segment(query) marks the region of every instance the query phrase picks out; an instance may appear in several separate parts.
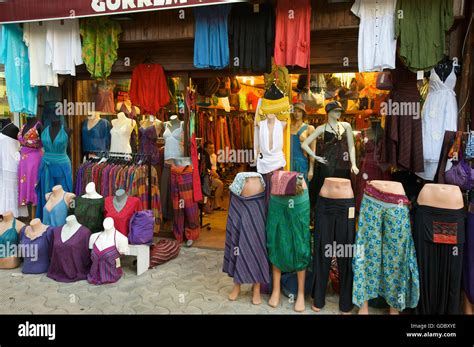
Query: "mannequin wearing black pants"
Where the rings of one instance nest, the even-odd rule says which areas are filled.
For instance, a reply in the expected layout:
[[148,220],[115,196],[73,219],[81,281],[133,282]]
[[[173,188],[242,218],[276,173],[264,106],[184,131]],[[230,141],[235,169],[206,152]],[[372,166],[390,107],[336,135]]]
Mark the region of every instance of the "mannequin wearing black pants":
[[340,278],[340,296],[339,307],[342,312],[349,312],[353,309],[352,298],[353,275],[352,268],[352,253],[346,253],[354,251],[355,236],[355,217],[353,214],[355,210],[355,199],[331,199],[319,196],[316,204],[315,235],[313,262],[314,281],[313,285],[312,296],[314,300],[314,307],[320,309],[324,308],[326,291],[330,268],[333,255],[336,255]]

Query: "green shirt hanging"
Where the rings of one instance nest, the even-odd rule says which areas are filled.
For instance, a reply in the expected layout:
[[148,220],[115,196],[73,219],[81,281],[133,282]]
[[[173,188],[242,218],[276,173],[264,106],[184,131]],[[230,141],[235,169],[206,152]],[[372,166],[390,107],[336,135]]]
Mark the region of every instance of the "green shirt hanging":
[[407,67],[413,71],[422,70],[429,70],[442,60],[445,50],[445,34],[451,27],[453,23],[453,0],[397,0],[397,10],[395,14],[395,35],[400,38],[400,55]]
[[82,47],[82,54],[83,60],[92,78],[97,79],[106,79],[111,73],[112,67],[117,59],[117,53],[119,36],[122,31],[121,26],[117,22],[105,17],[93,17],[82,20],[80,26],[80,32],[83,38]]

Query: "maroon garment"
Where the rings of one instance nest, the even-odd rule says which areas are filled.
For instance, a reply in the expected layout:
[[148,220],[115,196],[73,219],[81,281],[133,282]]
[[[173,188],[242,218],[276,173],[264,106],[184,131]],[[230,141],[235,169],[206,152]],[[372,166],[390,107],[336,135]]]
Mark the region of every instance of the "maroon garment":
[[50,266],[46,276],[59,282],[73,282],[87,279],[87,276],[90,270],[91,264],[91,259],[89,247],[89,241],[91,234],[90,230],[83,226],[78,229],[74,235],[64,242],[61,239],[62,226],[54,228],[53,233],[53,242]]
[[384,169],[379,162],[380,142],[378,148],[377,148],[374,140],[370,139],[364,145],[364,154],[363,158],[361,162],[359,174],[356,177],[355,191],[356,199],[356,211],[359,211],[364,192],[368,181],[375,180],[391,180],[391,176],[389,170]]
[[417,86],[416,74],[410,71],[398,61],[396,70],[392,70],[392,79],[393,87],[388,102],[389,107],[387,107],[389,113],[386,117],[385,128],[381,157],[381,162],[386,163],[403,170],[408,170],[412,172],[424,172],[424,165],[422,133],[421,106],[418,115],[391,115],[392,107],[390,107],[390,102],[394,105],[403,105],[402,102],[414,105],[420,103],[421,99]]
[[140,127],[139,130],[139,134],[140,152],[150,156],[152,166],[153,165],[157,165],[160,160],[160,156],[159,149],[157,141],[158,138],[155,126],[153,125],[146,128]]

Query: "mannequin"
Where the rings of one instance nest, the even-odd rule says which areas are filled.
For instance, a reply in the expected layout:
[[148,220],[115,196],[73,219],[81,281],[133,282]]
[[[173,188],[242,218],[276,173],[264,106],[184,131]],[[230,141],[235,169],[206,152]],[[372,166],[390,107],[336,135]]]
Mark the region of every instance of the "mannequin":
[[[284,121],[280,121],[277,119],[275,114],[267,114],[266,119],[257,124],[256,130],[258,138],[258,144],[255,146],[257,162],[257,173],[266,174],[284,167],[286,162],[283,151],[283,134],[287,123]],[[277,139],[281,140],[279,148],[274,148],[274,143]],[[275,130],[275,126],[277,126],[278,130]]]
[[72,130],[67,128],[58,120],[54,120],[50,122],[52,123],[49,127],[49,134],[52,142],[54,143],[55,140],[61,129],[62,127],[66,131],[68,138],[68,145],[67,152],[69,156],[70,154],[70,140],[69,142],[72,132]]
[[124,190],[122,189],[120,189],[116,191],[115,198],[114,196],[113,202],[115,209],[119,212],[124,208],[127,202],[128,196]]
[[78,231],[81,226],[74,215],[73,215],[66,217],[66,223],[62,228],[61,235],[61,239],[63,243],[67,241]]
[[[245,179],[245,183],[240,194],[241,197],[251,197],[263,193],[265,190],[260,177],[248,177]],[[260,291],[261,289],[261,283],[253,283],[252,292],[252,304],[257,305],[261,304],[262,302]],[[230,301],[236,301],[241,291],[241,283],[234,282],[233,290],[229,293],[228,297]],[[231,275],[230,271],[224,263],[224,271]],[[227,251],[231,251],[231,248],[239,247],[237,244],[233,247],[229,247]],[[231,277],[236,277],[234,272]],[[229,234],[229,240],[233,238]],[[238,273],[240,270],[233,270]],[[240,232],[242,228],[238,228]],[[262,263],[257,265],[262,266]],[[263,232],[264,235],[264,229]]]
[[140,126],[143,128],[147,128],[153,126],[155,126],[157,136],[159,135],[163,126],[163,122],[162,122],[158,119],[157,119],[152,115],[146,115],[140,123]]
[[130,143],[131,135],[136,126],[136,121],[127,117],[124,112],[119,112],[117,115],[117,119],[112,120],[111,141],[110,152],[127,153],[132,153],[132,149]]
[[140,148],[140,152],[150,156],[152,166],[153,165],[157,165],[160,160],[158,143],[157,142],[159,135],[162,131],[163,123],[152,115],[149,115],[143,119],[140,123],[139,136]]
[[1,120],[1,127],[0,129],[2,134],[9,137],[13,139],[17,139],[17,137],[19,130],[17,126],[8,118]]
[[104,231],[99,233],[92,234],[90,239],[89,246],[90,249],[93,249],[94,243],[100,251],[105,249],[114,245],[114,236],[116,239],[116,244],[118,251],[122,254],[129,254],[128,238],[123,235],[115,229],[114,222],[112,218],[106,218],[103,223]]
[[50,264],[51,244],[53,228],[42,223],[40,219],[36,218],[31,221],[29,226],[25,227],[22,231],[20,237],[20,245],[24,253],[22,256],[23,260],[22,273],[27,274],[42,274],[48,272]]
[[[8,255],[10,247],[16,246],[19,241],[18,237],[21,229],[26,225],[20,221],[15,219],[13,214],[10,210],[0,215],[0,247],[4,248],[0,253],[3,255]],[[0,269],[12,269],[18,267],[20,264],[20,257],[15,255],[11,256],[0,258]]]
[[129,225],[130,221],[134,213],[140,211],[142,208],[141,204],[140,199],[136,197],[128,196],[123,188],[116,191],[115,196],[111,197],[111,196],[105,198],[104,207],[105,212],[104,216],[113,218],[115,226],[119,232],[128,237]]
[[116,107],[116,112],[123,112],[129,118],[133,119],[140,115],[140,110],[137,106],[133,106],[129,98],[127,98],[123,101],[121,101],[117,102]]
[[85,192],[86,190],[86,194],[82,195],[82,198],[91,199],[99,199],[103,198],[103,196],[97,193],[95,184],[94,182],[90,182],[86,185]]
[[45,197],[46,203],[43,209],[43,222],[54,227],[64,225],[66,218],[68,214],[68,210],[71,203],[75,198],[75,194],[65,192],[61,185],[57,185],[53,187],[53,188],[51,193],[47,193]]
[[32,116],[29,117],[28,116],[25,124],[23,127],[21,132],[23,136],[31,129],[36,126],[36,129],[39,135],[41,135],[41,131],[43,130],[41,123],[37,124],[38,121],[36,117]]
[[105,119],[101,119],[100,112],[90,112],[87,120],[83,120],[81,133],[82,135],[82,150],[85,155],[90,152],[99,151],[108,151],[110,147],[111,137],[111,126],[109,121]]
[[34,218],[30,223],[30,228],[26,229],[25,233],[30,239],[34,239],[40,236],[47,230],[49,226],[42,223],[40,219],[38,218]]
[[[313,133],[315,129],[314,127],[303,122],[303,118],[306,114],[305,105],[302,103],[298,103],[294,104],[294,111],[291,126],[291,136],[292,141],[291,146],[291,170],[303,173],[307,182],[311,180],[313,176],[314,157],[309,158],[310,164],[308,168],[308,154],[301,148],[301,144],[305,141],[307,137]],[[314,140],[310,145],[311,151],[316,152],[316,144]]]
[[465,216],[463,195],[459,187],[454,185],[438,184],[425,184],[420,193],[417,200],[418,205],[415,211],[414,222],[414,236],[420,274],[420,298],[416,313],[423,314],[461,314],[461,309],[462,271],[463,259],[466,243]]
[[180,121],[177,115],[172,115],[169,121],[164,123],[165,130],[163,134],[165,141],[165,151],[164,155],[165,163],[170,164],[175,163],[169,159],[179,158],[184,156],[184,144],[183,146],[184,132],[183,130],[184,122]]
[[339,305],[340,309],[343,314],[351,314],[352,308],[352,286],[353,282],[352,263],[352,255],[346,254],[338,256],[334,248],[332,257],[328,257],[326,253],[328,247],[333,247],[334,243],[347,249],[347,246],[352,246],[355,241],[355,199],[350,180],[330,177],[325,179],[324,183],[320,191],[316,209],[316,215],[315,232],[318,236],[315,241],[314,248],[313,271],[313,290],[312,294],[313,300],[312,310],[319,313],[325,304],[325,297],[327,285],[332,258],[336,258],[339,272],[340,284],[340,294]]

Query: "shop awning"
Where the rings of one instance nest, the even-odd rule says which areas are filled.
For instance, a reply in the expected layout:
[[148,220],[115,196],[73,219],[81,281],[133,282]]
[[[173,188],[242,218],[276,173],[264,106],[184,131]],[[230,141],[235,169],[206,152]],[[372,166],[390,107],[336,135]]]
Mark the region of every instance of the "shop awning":
[[130,13],[171,9],[239,2],[245,2],[245,0],[39,0],[0,0],[0,23],[7,23],[50,20],[55,19],[62,19],[88,17],[93,16]]

